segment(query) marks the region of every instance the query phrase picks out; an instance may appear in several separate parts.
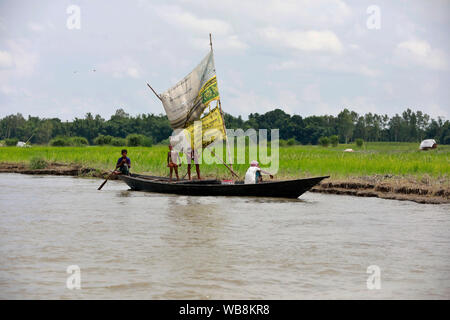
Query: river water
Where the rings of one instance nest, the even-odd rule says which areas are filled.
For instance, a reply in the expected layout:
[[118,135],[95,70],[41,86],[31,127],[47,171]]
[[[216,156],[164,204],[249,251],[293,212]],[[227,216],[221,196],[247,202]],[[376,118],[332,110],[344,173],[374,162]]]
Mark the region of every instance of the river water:
[[[192,197],[128,191],[128,186],[118,181],[109,181],[101,191],[95,190],[102,181],[95,179],[49,176],[31,176],[0,173],[0,298],[53,299],[267,299],[358,299],[403,298],[450,299],[450,206],[417,204],[413,202],[306,193],[298,200],[285,200],[248,198]],[[79,267],[81,289],[68,289],[66,283],[68,277],[67,268],[74,265]],[[370,288],[379,283],[379,289],[368,289],[367,280],[371,275]],[[379,282],[371,278],[379,268]]]

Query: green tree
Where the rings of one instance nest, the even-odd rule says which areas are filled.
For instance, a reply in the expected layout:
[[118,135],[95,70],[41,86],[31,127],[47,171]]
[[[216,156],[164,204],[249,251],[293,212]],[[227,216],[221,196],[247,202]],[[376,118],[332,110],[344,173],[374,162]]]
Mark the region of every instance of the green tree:
[[337,147],[338,146],[338,142],[339,140],[337,135],[332,135],[331,137],[330,135],[329,141],[330,139],[330,143],[333,147]]
[[319,144],[324,147],[328,147],[328,146],[330,142],[329,138],[327,137],[320,137],[319,140]]
[[337,119],[337,124],[338,132],[339,136],[343,138],[344,139],[344,143],[348,143],[348,142],[352,137],[354,128],[354,124],[356,117],[357,119],[357,114],[354,112],[349,111],[348,109],[345,109],[339,113]]
[[364,142],[364,140],[360,138],[359,138],[355,140],[356,145],[361,148],[363,146]]

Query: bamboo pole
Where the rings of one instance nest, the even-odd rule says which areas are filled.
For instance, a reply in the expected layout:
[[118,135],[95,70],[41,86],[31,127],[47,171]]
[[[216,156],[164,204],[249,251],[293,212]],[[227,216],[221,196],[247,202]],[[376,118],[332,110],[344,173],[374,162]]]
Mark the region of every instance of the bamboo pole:
[[224,159],[222,159],[216,155],[214,151],[210,150],[211,154],[217,159],[221,161],[224,166],[235,176],[239,179],[240,179],[240,178],[238,174],[234,172],[235,171],[222,160]]
[[[220,95],[219,97],[218,104],[220,113],[222,118],[223,127],[225,136],[227,152],[229,161],[230,161],[231,172],[232,172],[235,174],[233,170],[232,169],[232,160],[231,158],[229,144],[226,132],[225,120],[224,119],[223,112],[221,106]],[[211,51],[213,51],[212,40],[212,36],[210,32],[209,35]]]
[[32,134],[25,143],[27,144],[31,139],[34,135],[36,133],[32,133]]
[[219,106],[219,110],[221,115],[224,129],[226,144],[227,151],[229,162],[230,160],[230,165],[231,169],[233,168],[232,165],[232,161],[233,161],[231,157],[229,143],[228,138],[226,132],[225,119],[224,121],[223,112],[221,106],[220,97],[218,101]]
[[158,98],[161,102],[162,100],[159,94],[157,94],[155,90],[147,83],[147,85]]
[[226,144],[227,153],[228,157],[229,162],[230,160],[230,166],[232,170],[233,168],[233,160],[231,157],[229,141],[227,136],[226,131],[225,121],[223,116],[223,112],[221,106],[220,99],[219,101],[219,110],[221,114],[222,118],[222,120],[224,128]]

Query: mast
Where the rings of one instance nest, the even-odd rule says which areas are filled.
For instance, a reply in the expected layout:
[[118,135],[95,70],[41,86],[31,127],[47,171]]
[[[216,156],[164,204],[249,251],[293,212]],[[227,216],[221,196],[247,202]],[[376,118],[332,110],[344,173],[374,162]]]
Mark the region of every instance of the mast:
[[209,33],[209,37],[210,43],[211,51],[213,51],[212,42],[212,37],[211,33]]
[[[193,112],[193,107],[186,112],[181,112],[181,114],[175,114],[177,106],[177,99],[180,97],[187,97],[192,100],[193,97],[188,95],[187,91],[183,91],[184,87],[180,89],[180,85],[178,84],[166,91],[164,94],[170,96],[170,99],[165,99],[163,102],[162,96],[153,89],[148,82],[147,85],[158,99],[162,102],[169,120],[172,128],[181,128],[182,122],[185,116],[183,128],[186,128],[187,122],[189,120],[191,112]],[[223,111],[221,106],[220,96],[217,90],[217,94],[214,98],[207,101],[207,106],[214,100],[218,101],[217,105],[219,110],[219,113],[222,120],[223,127],[226,143],[227,153],[229,161],[229,165],[212,151],[210,152],[216,159],[220,160],[231,173],[239,179],[239,176],[233,171],[232,166],[233,159],[231,158],[229,145],[226,130]],[[205,68],[200,71],[205,72],[208,65],[212,60],[206,61],[207,65],[205,66],[199,64],[193,71],[186,76],[186,78],[191,79],[194,72],[199,72],[199,67]],[[213,59],[212,36],[210,32],[209,36],[211,52],[204,59],[208,57]],[[216,91],[217,89],[218,91],[215,65],[213,70],[209,70],[209,72],[213,71],[215,80]],[[204,82],[202,77],[202,83],[199,78],[195,80],[195,83],[199,85],[203,86],[208,82]],[[171,95],[171,90],[179,95],[174,99]],[[204,110],[205,109],[201,109],[201,112],[195,115],[195,117],[200,118]],[[214,80],[212,78],[206,80]],[[197,91],[197,95],[201,94]]]
[[[232,164],[233,160],[231,158],[229,144],[227,136],[225,122],[222,109],[221,107],[220,94],[219,96],[218,103],[220,114],[221,114],[224,131],[226,143],[226,147],[229,161],[230,161],[229,168],[228,167],[226,164],[226,162],[224,162],[224,165],[235,175],[239,178],[239,176],[233,171],[233,167]],[[209,36],[211,51],[213,51],[212,40],[212,36],[210,32],[209,35]],[[213,154],[214,156],[216,155],[214,154]]]

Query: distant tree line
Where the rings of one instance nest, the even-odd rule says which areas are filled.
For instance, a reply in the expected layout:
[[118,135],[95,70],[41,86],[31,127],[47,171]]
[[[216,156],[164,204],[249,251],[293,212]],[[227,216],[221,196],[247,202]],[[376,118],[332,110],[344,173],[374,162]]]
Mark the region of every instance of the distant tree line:
[[298,115],[289,115],[279,108],[263,114],[253,113],[249,115],[248,120],[244,120],[240,117],[234,117],[225,113],[225,121],[227,128],[241,128],[245,129],[252,128],[256,129],[261,128],[269,129],[276,128],[280,129],[280,138],[285,140],[294,139],[302,144],[317,144],[321,137],[332,137],[337,135],[340,143],[346,143],[360,139],[367,141],[417,142],[427,138],[435,138],[439,144],[450,144],[450,122],[440,117],[434,119],[420,111],[414,112],[408,109],[401,114],[392,117],[370,113],[364,115],[345,109],[336,116],[331,115],[302,117]]
[[[280,109],[276,109],[263,114],[255,113],[250,114],[247,120],[243,120],[241,116],[235,117],[229,114],[225,114],[225,122],[228,129],[279,129],[280,139],[295,141],[302,144],[317,144],[321,137],[337,136],[340,143],[346,143],[360,139],[367,141],[382,141],[417,142],[427,138],[436,139],[439,144],[450,144],[450,122],[440,117],[433,119],[428,115],[420,111],[415,112],[409,109],[392,117],[370,113],[360,115],[356,112],[345,109],[336,116],[328,115],[303,117],[299,115],[289,115]],[[148,138],[147,144],[158,143],[166,140],[172,132],[166,115],[142,114],[132,117],[122,109],[118,109],[109,120],[105,120],[99,115],[86,114],[84,118],[76,118],[72,121],[62,121],[57,118],[42,118],[30,116],[24,118],[20,113],[6,116],[0,120],[0,139],[18,139],[25,142],[31,137],[30,142],[34,144],[47,144],[51,140],[57,137],[83,137],[91,144],[106,144],[100,142],[114,138],[123,139],[133,134],[143,135]]]

